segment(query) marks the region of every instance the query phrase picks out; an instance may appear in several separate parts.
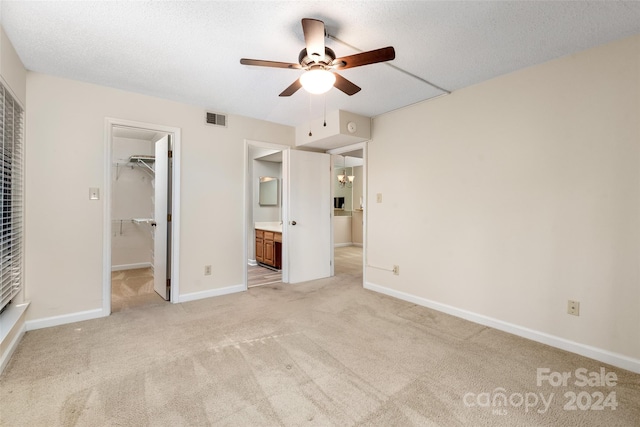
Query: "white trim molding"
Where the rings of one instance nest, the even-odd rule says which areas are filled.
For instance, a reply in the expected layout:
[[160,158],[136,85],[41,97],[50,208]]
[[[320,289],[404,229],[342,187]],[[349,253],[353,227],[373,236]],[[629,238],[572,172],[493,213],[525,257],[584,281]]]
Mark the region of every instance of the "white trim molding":
[[178,302],[182,303],[192,301],[194,301],[207,298],[214,297],[246,291],[246,287],[245,284],[241,284],[237,285],[221,288],[213,289],[180,295]]
[[367,282],[365,282],[364,288],[451,315],[482,325],[486,326],[570,352],[640,374],[640,360],[598,348],[576,342],[552,335],[486,316],[430,300],[410,294]]
[[[250,147],[256,147],[274,150],[274,152],[282,152],[283,157],[282,162],[282,172],[281,201],[280,205],[281,219],[286,221],[286,214],[288,210],[288,195],[285,189],[285,183],[288,182],[288,152],[293,147],[285,145],[248,139],[244,139],[243,186],[243,258],[243,291],[248,290],[248,267],[258,265],[257,261],[249,259],[248,240],[250,231],[253,227],[252,201],[249,199],[252,192],[252,184],[249,178],[251,167],[252,159],[249,159],[249,153]],[[288,283],[288,236],[287,227],[283,227],[282,240],[282,282]]]
[[35,330],[45,328],[62,325],[105,317],[109,315],[109,312],[101,308],[100,309],[96,309],[79,312],[56,316],[38,319],[30,320],[26,322],[27,331]]
[[135,269],[148,268],[152,267],[152,264],[148,262],[143,262],[145,263],[134,263],[130,264],[114,265],[111,268],[111,272],[118,271],[130,270]]
[[115,271],[111,265],[111,190],[111,172],[112,132],[114,126],[147,130],[171,134],[172,138],[173,165],[172,170],[172,218],[171,225],[172,229],[171,274],[171,289],[170,302],[175,303],[179,302],[179,266],[180,257],[179,253],[180,243],[180,204],[181,184],[180,180],[181,172],[181,128],[150,123],[140,122],[117,118],[106,117],[104,135],[104,155],[105,169],[104,178],[103,231],[103,306],[104,317],[111,313],[111,271]]
[[334,248],[343,247],[349,247],[355,245],[351,242],[348,242],[344,243],[336,243],[334,244]]

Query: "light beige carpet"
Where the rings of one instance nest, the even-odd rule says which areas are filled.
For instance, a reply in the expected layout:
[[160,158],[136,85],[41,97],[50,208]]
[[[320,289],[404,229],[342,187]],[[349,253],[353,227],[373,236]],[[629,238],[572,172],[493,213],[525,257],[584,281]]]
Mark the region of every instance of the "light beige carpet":
[[[295,285],[280,284],[257,287],[247,292],[181,304],[163,304],[122,311],[106,318],[28,332],[0,379],[0,424],[4,426],[179,426],[183,425],[246,426],[411,426],[499,425],[504,426],[638,426],[640,421],[640,375],[362,289],[359,263],[336,265],[337,277]],[[601,367],[617,376],[616,386],[577,387],[573,376],[565,386],[536,385],[537,368],[549,368],[550,372],[600,372]],[[615,410],[603,400],[613,392],[617,400]],[[576,396],[575,410],[564,409],[573,392]],[[593,406],[599,398],[602,392],[601,410]]]
[[114,313],[124,310],[133,309],[151,305],[166,304],[165,300],[154,291],[154,278],[152,268],[141,268],[136,269],[117,271],[112,272],[111,282],[112,288],[111,297],[111,312]]

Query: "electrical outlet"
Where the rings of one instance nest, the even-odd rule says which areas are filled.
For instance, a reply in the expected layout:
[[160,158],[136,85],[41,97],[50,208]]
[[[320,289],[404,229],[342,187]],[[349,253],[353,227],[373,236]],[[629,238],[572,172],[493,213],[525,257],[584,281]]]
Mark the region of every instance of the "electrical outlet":
[[393,268],[393,274],[395,275],[399,275],[399,267],[398,265],[394,265]]
[[212,266],[210,265],[205,265],[204,270],[204,275],[211,275],[212,273]]
[[580,302],[578,301],[568,300],[567,313],[572,315],[579,316],[580,314]]
[[376,196],[376,202],[378,203],[382,203],[382,193],[377,193]]

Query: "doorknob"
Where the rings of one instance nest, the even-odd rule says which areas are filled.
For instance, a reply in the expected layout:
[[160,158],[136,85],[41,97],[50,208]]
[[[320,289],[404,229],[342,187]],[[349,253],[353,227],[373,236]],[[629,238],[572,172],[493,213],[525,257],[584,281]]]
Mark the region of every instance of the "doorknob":
[[295,226],[297,224],[296,221],[290,221],[290,225]]

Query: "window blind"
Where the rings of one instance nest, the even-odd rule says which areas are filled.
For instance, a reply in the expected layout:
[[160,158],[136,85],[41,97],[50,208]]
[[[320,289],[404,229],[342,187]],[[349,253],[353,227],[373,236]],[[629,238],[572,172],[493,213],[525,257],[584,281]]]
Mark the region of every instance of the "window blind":
[[0,84],[0,228],[0,312],[15,297],[22,287],[22,271],[23,197],[23,110],[4,85]]

